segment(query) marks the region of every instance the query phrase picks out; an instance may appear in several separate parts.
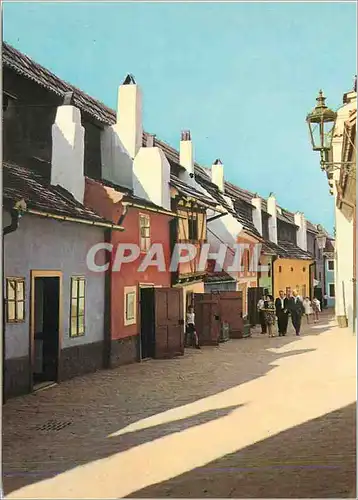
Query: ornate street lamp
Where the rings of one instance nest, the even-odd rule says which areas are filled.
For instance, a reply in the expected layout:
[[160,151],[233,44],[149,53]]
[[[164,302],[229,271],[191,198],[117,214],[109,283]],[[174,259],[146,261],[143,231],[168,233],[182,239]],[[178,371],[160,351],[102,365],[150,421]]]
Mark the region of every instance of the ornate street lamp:
[[321,157],[321,168],[325,170],[325,165],[328,161],[328,156],[332,146],[332,140],[334,127],[337,115],[337,113],[327,107],[325,103],[326,98],[322,95],[324,94],[321,89],[317,98],[316,99],[317,103],[314,109],[307,115],[306,119],[309,129],[312,146],[313,151],[320,151]]
[[317,225],[318,233],[316,236],[317,245],[319,249],[323,251],[325,249],[327,237],[326,234],[321,225]]
[[[321,161],[321,169],[325,171],[332,172],[332,170],[339,169],[344,166],[348,171],[356,162],[329,162],[329,154],[332,148],[332,140],[337,116],[336,112],[328,108],[325,103],[326,98],[323,95],[323,93],[321,89],[317,98],[316,99],[317,103],[314,109],[307,115],[306,119],[309,129],[313,151],[320,151]],[[354,88],[356,92],[357,83],[355,79]]]

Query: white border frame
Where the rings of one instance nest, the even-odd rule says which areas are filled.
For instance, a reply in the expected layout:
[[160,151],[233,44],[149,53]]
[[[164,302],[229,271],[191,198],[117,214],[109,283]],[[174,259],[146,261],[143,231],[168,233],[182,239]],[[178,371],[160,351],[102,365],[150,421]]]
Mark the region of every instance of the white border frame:
[[[124,287],[124,317],[123,315],[124,322],[124,326],[128,326],[133,325],[137,323],[137,308],[138,304],[137,295],[137,286],[127,286],[129,287]],[[131,293],[134,293],[134,318],[129,320],[127,320],[126,313],[126,309],[127,295]]]

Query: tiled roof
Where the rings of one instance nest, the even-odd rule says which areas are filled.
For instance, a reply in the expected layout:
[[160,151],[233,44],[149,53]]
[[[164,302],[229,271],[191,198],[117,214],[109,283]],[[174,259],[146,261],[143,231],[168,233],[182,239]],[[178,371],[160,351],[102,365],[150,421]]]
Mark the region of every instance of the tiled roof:
[[310,221],[306,220],[306,229],[311,232],[315,233],[319,233],[318,232],[316,225],[312,224]]
[[223,270],[219,271],[215,271],[215,269],[216,261],[211,259],[209,261],[208,259],[207,273],[205,278],[204,279],[205,282],[215,282],[230,281],[234,281],[236,280],[225,271]]
[[79,202],[67,191],[59,186],[52,186],[39,174],[26,168],[10,163],[3,163],[3,197],[4,203],[9,207],[13,206],[19,200],[24,199],[28,209],[32,209],[41,212],[95,222],[112,224],[90,209],[87,208]]
[[279,248],[280,246],[280,251],[279,255],[281,258],[294,259],[310,260],[315,258],[310,254],[310,253],[303,250],[298,247],[298,246],[291,242],[282,240],[280,241],[279,239],[278,244]]
[[225,271],[222,271],[218,272],[208,272],[205,278],[204,277],[204,282],[209,283],[219,282],[226,281],[235,281],[235,279],[226,272]]
[[116,112],[107,107],[102,103],[86,94],[81,90],[69,83],[65,82],[45,68],[28,57],[5,42],[3,42],[2,49],[2,60],[3,66],[8,67],[38,84],[62,97],[67,92],[73,91],[73,99],[74,105],[94,118],[102,123],[111,124],[115,123],[116,119]]
[[235,204],[235,199],[233,199],[235,209],[232,208],[218,188],[211,180],[209,176],[204,168],[197,165],[195,168],[195,176],[196,180],[212,197],[216,199],[218,204],[219,204],[231,215],[239,222],[241,223],[245,231],[249,234],[261,240],[261,237],[252,222],[247,216],[244,211],[240,210]]
[[[116,122],[116,112],[71,84],[64,81],[48,70],[5,42],[3,42],[2,50],[3,61],[3,65],[10,68],[56,94],[63,97],[66,92],[72,91],[74,105],[97,120],[102,123],[111,125]],[[195,162],[195,173],[198,183],[202,185],[212,196],[216,193],[215,199],[220,198],[220,204],[243,225],[245,230],[256,236],[259,235],[252,223],[242,214],[236,214],[221,195],[215,185],[211,183],[210,177],[204,168]],[[179,169],[184,169],[180,164],[179,153],[176,149],[163,141],[155,138],[155,144],[162,149],[171,165]],[[251,200],[255,194],[226,181],[225,186],[226,194],[231,197],[240,199],[251,205]],[[294,225],[294,214],[281,208],[282,212],[277,214],[277,218]],[[262,198],[262,210],[267,212],[267,204],[266,200]],[[148,134],[144,131],[143,136],[143,145],[146,144]],[[307,229],[313,231],[314,226],[309,223]]]
[[180,192],[184,196],[193,198],[206,204],[213,208],[218,205],[216,198],[210,198],[193,187],[187,184],[182,181],[174,175],[170,175],[170,184]]
[[143,208],[147,207],[155,210],[162,211],[170,213],[171,211],[164,208],[148,200],[141,197],[135,195],[132,190],[126,187],[117,184],[107,180],[101,179],[100,180],[96,179],[90,179],[93,181],[106,187],[112,188],[118,192],[123,194],[121,201],[125,202],[134,203],[143,207]]

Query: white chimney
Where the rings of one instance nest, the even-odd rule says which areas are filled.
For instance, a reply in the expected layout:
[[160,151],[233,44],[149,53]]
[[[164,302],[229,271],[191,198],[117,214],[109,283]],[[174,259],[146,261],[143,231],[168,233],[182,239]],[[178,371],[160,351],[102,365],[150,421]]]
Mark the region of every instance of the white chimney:
[[216,159],[211,168],[211,177],[212,183],[214,183],[218,188],[221,192],[224,192],[224,166],[222,163],[220,159]]
[[185,168],[185,174],[182,178],[182,180],[190,184],[194,184],[194,161],[193,146],[191,138],[191,132],[187,130],[181,132],[181,136],[179,158],[180,165]]
[[[51,184],[61,186],[71,193],[78,202],[83,203],[85,186],[84,169],[84,128],[81,123],[81,114],[79,109],[67,103],[58,107],[57,110],[54,124],[52,126],[52,148],[51,171]],[[71,102],[72,95],[65,97],[65,102]]]
[[269,234],[269,238],[271,242],[277,244],[277,204],[275,196],[271,193],[267,200],[267,211],[270,216],[268,223]]
[[260,197],[256,197],[251,200],[252,204],[255,208],[253,210],[253,222],[255,227],[261,236],[262,236],[262,201]]
[[120,138],[119,125],[116,124],[112,126],[107,126],[101,133],[101,166],[102,178],[111,182],[130,189],[133,189],[133,160],[128,152],[125,148]]
[[142,97],[140,88],[136,83],[132,75],[127,75],[127,76],[123,83],[118,90],[117,121],[117,128],[122,144],[132,158],[134,158],[142,145],[143,130],[142,119]]
[[298,212],[294,214],[294,221],[296,225],[298,227],[296,235],[297,242],[297,246],[301,249],[305,251],[307,251],[307,226],[305,217],[303,213]]
[[155,146],[155,141],[154,136],[148,135],[147,140],[146,147],[141,147],[133,162],[133,187],[135,195],[148,200],[167,210],[171,210],[170,181],[170,165],[164,153],[161,148]]

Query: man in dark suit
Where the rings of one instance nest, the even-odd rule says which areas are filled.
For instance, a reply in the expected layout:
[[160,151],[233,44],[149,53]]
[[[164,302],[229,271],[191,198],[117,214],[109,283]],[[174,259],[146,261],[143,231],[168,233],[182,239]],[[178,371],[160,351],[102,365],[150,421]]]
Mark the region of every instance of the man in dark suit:
[[287,332],[288,321],[287,298],[285,298],[284,293],[281,289],[279,292],[279,297],[276,299],[275,304],[276,314],[278,322],[278,326],[279,336],[285,336]]
[[301,335],[300,334],[301,322],[302,317],[304,313],[304,307],[302,301],[295,290],[292,295],[290,288],[287,292],[287,308],[291,316],[292,323],[295,330],[297,336]]

